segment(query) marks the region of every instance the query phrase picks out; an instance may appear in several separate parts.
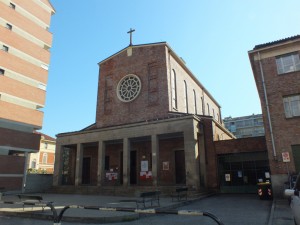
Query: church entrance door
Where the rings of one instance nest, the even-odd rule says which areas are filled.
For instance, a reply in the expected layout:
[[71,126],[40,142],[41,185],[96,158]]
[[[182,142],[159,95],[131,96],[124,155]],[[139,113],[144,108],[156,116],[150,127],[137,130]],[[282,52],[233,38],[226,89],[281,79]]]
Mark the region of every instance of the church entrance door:
[[83,158],[82,167],[82,184],[90,184],[90,171],[91,161],[91,157],[85,157]]
[[176,151],[175,152],[175,168],[176,184],[186,184],[186,178],[185,161],[185,157],[184,150],[178,150]]
[[123,151],[120,151],[120,170],[119,168],[120,174],[120,184],[123,184]]
[[135,151],[131,151],[130,154],[130,184],[137,184],[137,178],[136,174],[137,168],[137,161],[136,163],[137,157],[137,152]]

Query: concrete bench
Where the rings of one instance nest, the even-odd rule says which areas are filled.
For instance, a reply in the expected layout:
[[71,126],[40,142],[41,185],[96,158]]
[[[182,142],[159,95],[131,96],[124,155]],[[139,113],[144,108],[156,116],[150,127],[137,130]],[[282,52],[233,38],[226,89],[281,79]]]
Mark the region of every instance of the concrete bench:
[[143,207],[146,208],[146,202],[150,202],[152,208],[153,204],[153,203],[157,203],[156,206],[160,206],[159,198],[160,192],[161,191],[152,191],[150,192],[142,192],[140,195],[140,199],[136,201],[137,208],[139,208],[139,205],[142,204],[143,204]]
[[5,188],[4,187],[0,187],[0,200],[2,200],[2,196],[3,196],[5,192]]
[[187,199],[187,194],[188,188],[186,187],[178,187],[180,188],[176,188],[174,193],[171,195],[172,199],[172,202],[175,198],[176,199],[179,201],[184,198],[185,198],[186,201]]
[[[49,203],[43,201],[43,197],[40,195],[17,195],[23,204],[23,212],[24,210],[24,206],[27,205],[31,205],[33,209],[33,206],[37,203]],[[42,210],[44,211],[45,206],[42,206]]]

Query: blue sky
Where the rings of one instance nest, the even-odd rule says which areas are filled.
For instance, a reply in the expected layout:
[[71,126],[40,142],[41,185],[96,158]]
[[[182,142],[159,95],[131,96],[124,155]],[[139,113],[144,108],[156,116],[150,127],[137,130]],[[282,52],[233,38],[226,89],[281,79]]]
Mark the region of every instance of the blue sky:
[[223,118],[229,116],[235,117],[261,113],[260,103],[247,52],[257,45],[300,34],[300,0],[233,0],[223,1],[212,0],[208,1],[198,0],[102,0],[74,1],[50,0],[56,10],[56,14],[52,18],[50,30],[53,34],[53,42],[51,50],[51,60],[47,90],[46,105],[44,109],[44,120],[42,132],[54,137],[59,133],[79,130],[95,122],[97,89],[99,68],[97,63],[129,45],[129,36],[127,32],[131,27],[136,30],[133,34],[133,44],[140,44],[166,41],[178,55],[185,60],[187,66],[221,105]]

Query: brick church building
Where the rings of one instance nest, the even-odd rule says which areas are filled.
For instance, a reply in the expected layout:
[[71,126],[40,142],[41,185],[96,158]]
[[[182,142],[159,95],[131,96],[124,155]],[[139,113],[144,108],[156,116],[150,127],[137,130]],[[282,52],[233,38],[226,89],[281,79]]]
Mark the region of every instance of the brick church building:
[[161,189],[184,184],[193,190],[200,190],[204,188],[214,188],[218,187],[217,162],[214,141],[219,140],[228,140],[235,137],[224,127],[221,117],[221,108],[218,103],[187,67],[184,62],[172,49],[166,42],[138,45],[130,45],[113,55],[100,62],[96,119],[95,123],[79,131],[57,134],[56,156],[53,186],[62,189],[87,190],[97,192],[110,187],[119,188],[119,192],[131,189]]

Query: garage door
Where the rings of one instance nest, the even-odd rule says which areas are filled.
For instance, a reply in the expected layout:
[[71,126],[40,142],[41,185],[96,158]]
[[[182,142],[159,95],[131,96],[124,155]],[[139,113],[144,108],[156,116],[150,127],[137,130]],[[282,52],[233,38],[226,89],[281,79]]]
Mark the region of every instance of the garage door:
[[270,178],[269,168],[269,164],[267,154],[267,152],[253,152],[249,153],[238,153],[232,154],[218,155],[218,171],[219,175],[220,191],[223,193],[257,193],[257,184],[259,180],[265,181]]

